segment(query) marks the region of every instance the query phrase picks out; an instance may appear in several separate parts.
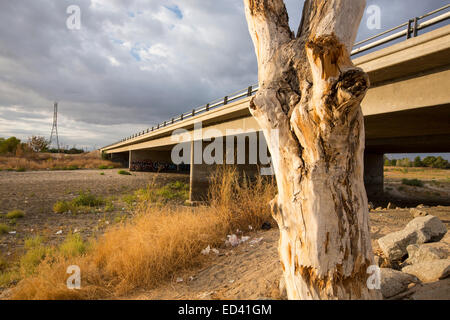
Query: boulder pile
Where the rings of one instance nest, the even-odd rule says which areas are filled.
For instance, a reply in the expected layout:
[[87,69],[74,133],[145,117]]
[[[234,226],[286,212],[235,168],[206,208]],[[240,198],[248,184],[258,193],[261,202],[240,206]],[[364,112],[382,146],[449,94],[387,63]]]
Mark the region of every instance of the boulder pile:
[[450,260],[449,256],[450,248],[449,242],[442,240],[447,232],[447,228],[443,222],[437,217],[430,215],[422,208],[411,210],[411,213],[415,218],[409,222],[403,230],[388,234],[377,240],[382,252],[380,257],[377,260],[381,266],[388,266],[391,268],[381,268],[381,290],[384,298],[391,299],[405,298],[409,293],[414,294],[414,288],[426,283],[437,282],[450,276]]

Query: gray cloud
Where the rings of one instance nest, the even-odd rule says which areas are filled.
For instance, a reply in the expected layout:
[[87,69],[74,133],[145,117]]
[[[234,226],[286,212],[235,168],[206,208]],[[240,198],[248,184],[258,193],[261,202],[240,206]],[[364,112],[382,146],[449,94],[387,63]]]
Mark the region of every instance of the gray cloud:
[[[253,83],[257,82],[257,68],[253,46],[248,33],[241,0],[214,1],[210,0],[40,0],[21,0],[0,2],[0,136],[15,135],[24,138],[32,134],[50,135],[53,100],[60,101],[60,132],[67,144],[92,147],[104,145]],[[382,10],[382,29],[386,29],[445,4],[445,0],[409,1],[368,0],[368,4],[378,4]],[[67,7],[73,4],[80,5],[82,28],[78,31],[66,29]],[[297,30],[304,0],[286,0],[292,28]],[[368,30],[364,17],[358,39],[377,33],[381,30]]]

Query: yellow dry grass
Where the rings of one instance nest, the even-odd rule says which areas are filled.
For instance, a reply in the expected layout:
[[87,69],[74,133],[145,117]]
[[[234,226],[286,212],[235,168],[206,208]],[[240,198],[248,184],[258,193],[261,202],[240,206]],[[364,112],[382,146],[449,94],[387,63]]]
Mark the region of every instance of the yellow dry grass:
[[47,154],[31,154],[23,157],[7,156],[0,156],[0,170],[48,170],[46,169],[54,170],[81,169],[96,169],[101,166],[105,166],[120,167],[120,165],[111,161],[103,160],[99,157],[92,154],[71,155],[61,154]]
[[[273,183],[259,178],[251,183],[246,179],[241,179],[234,168],[223,168],[213,178],[210,194],[210,207],[141,206],[135,217],[126,223],[121,223],[112,227],[100,238],[92,242],[87,253],[81,256],[70,258],[60,256],[47,258],[38,267],[34,274],[22,280],[13,291],[12,299],[93,299],[118,296],[129,293],[138,288],[152,288],[176,275],[180,271],[199,266],[206,258],[199,253],[207,246],[221,246],[226,236],[238,228],[247,229],[249,224],[257,229],[262,223],[271,219],[268,203],[273,197],[276,189]],[[66,288],[67,267],[71,265],[78,265],[81,270],[81,290],[70,290]]]
[[384,175],[386,179],[391,180],[414,179],[418,179],[426,181],[436,180],[437,181],[443,181],[450,182],[450,169],[422,168],[418,168],[392,167],[384,167]]

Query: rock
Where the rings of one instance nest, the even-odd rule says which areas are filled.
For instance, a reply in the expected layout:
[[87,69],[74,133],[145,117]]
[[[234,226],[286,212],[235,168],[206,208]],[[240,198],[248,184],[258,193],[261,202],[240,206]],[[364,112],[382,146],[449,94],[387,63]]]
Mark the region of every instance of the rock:
[[378,243],[385,256],[392,261],[401,260],[407,253],[406,246],[413,244],[422,244],[428,242],[433,242],[438,241],[443,238],[447,231],[446,226],[436,217],[430,215],[428,216],[415,218],[414,220],[410,221],[404,229],[400,231],[388,234],[382,238],[378,239]]
[[423,216],[427,216],[429,214],[426,211],[414,208],[412,208],[411,207],[410,212],[413,216],[415,218]]
[[410,298],[412,300],[450,300],[450,278],[445,279],[436,282],[423,284],[419,286],[419,287]]
[[407,246],[408,258],[405,262],[407,264],[416,264],[420,263],[434,260],[447,259],[449,256],[449,248],[447,244],[441,243],[429,243],[425,244],[419,245],[415,244]]
[[402,272],[410,274],[415,276],[424,282],[432,282],[437,281],[441,279],[444,279],[450,275],[450,259],[443,259],[439,260],[435,260],[419,263],[413,265],[407,266],[402,269]]
[[369,202],[368,204],[368,208],[369,210],[373,210],[374,208],[374,206],[372,202]]
[[416,218],[408,223],[405,229],[410,229],[419,231],[419,240],[424,242],[420,243],[435,242],[440,241],[444,237],[447,232],[447,228],[440,219],[432,215],[428,215],[428,216]]
[[430,207],[423,204],[419,204],[416,208],[421,209],[425,208],[429,208]]
[[398,271],[392,269],[386,268],[380,268],[381,276],[381,292],[384,298],[388,298],[394,296],[407,290],[411,283],[418,283],[419,281],[415,276]]

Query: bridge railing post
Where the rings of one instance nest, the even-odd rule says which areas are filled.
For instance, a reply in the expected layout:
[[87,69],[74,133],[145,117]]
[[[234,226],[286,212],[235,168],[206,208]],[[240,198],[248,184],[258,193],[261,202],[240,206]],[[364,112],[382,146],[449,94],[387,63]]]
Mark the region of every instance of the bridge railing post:
[[253,87],[251,86],[248,87],[247,96],[250,97],[252,95]]
[[223,104],[226,105],[228,104],[228,96],[226,96],[225,95]]

